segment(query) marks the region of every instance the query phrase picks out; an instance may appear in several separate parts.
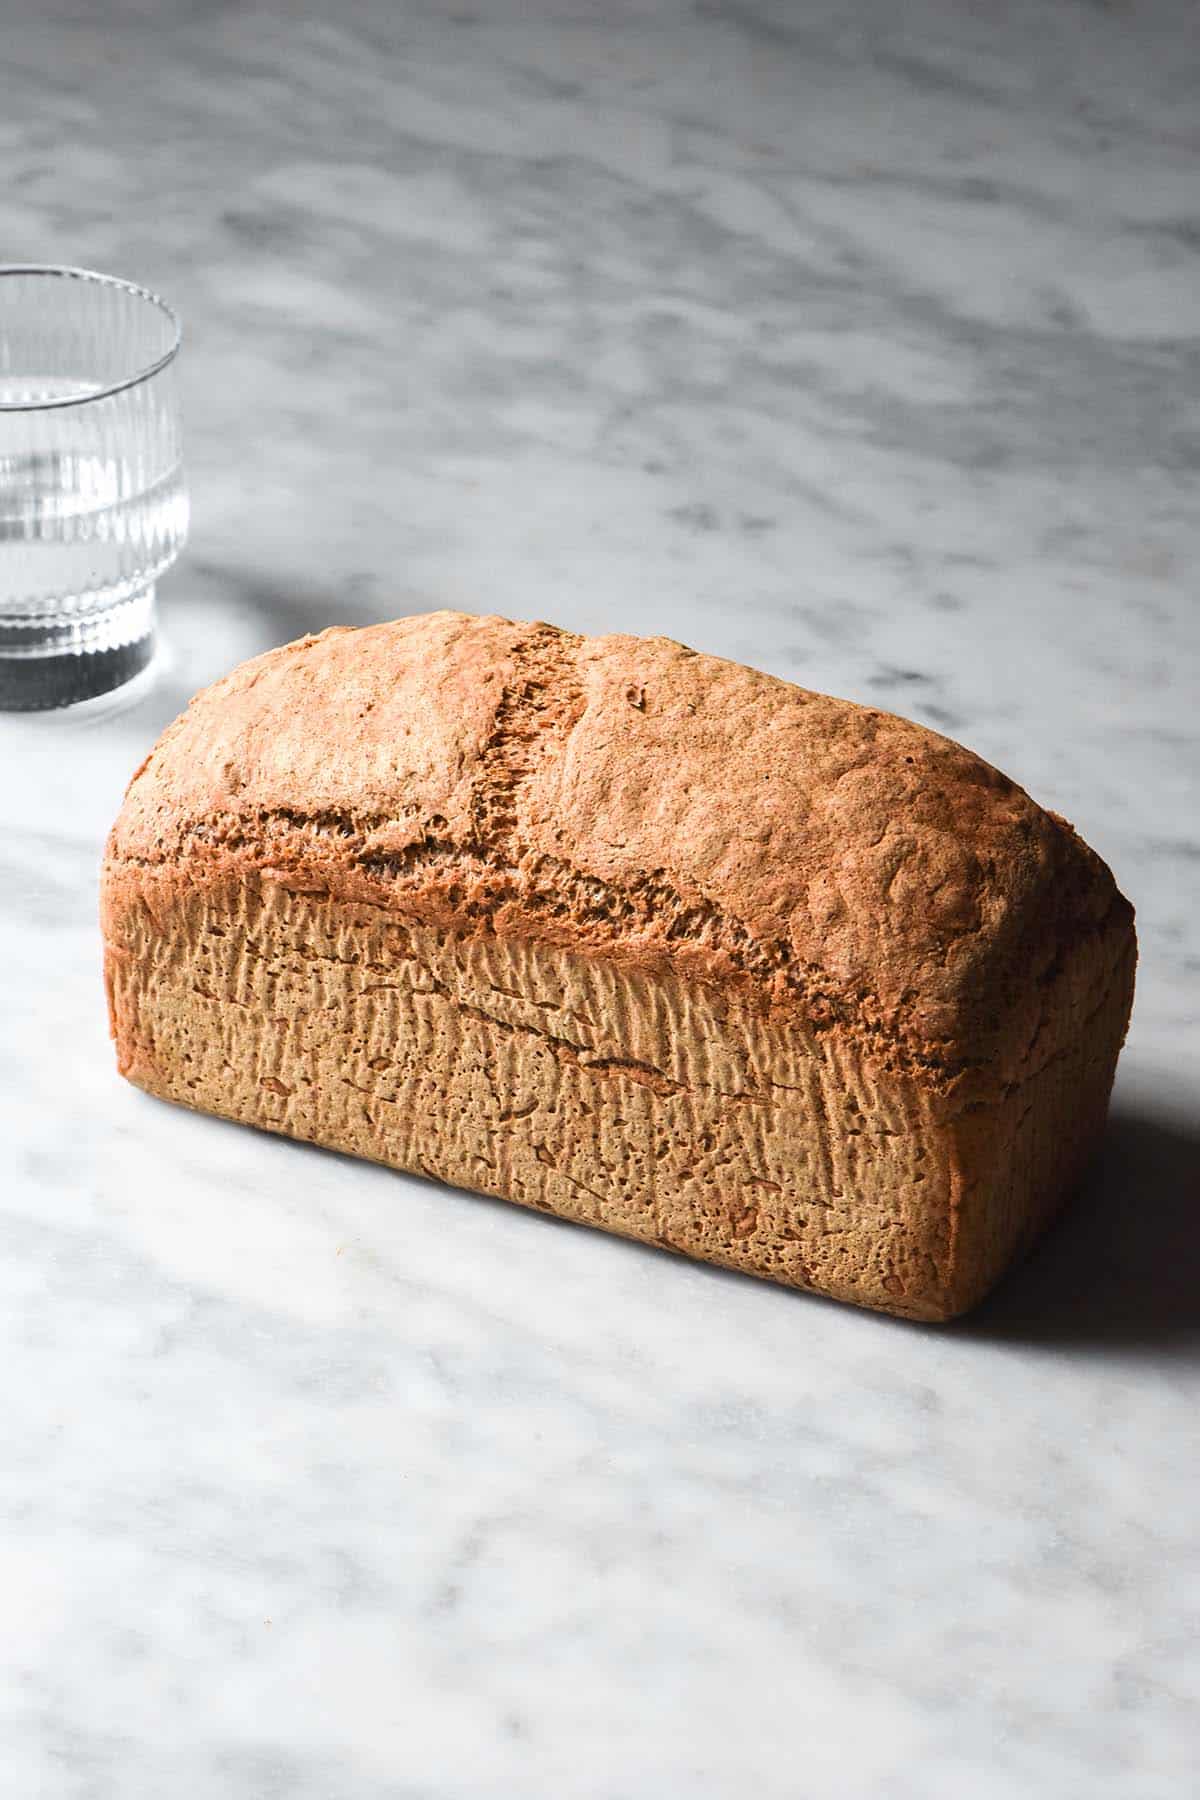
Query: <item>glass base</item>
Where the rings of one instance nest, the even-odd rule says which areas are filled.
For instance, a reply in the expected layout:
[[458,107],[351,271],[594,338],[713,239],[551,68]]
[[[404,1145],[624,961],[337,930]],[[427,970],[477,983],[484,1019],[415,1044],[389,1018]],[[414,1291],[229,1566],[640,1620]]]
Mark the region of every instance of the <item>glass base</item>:
[[116,606],[72,620],[0,620],[0,711],[23,712],[51,710],[93,699],[117,689],[146,669],[154,656],[155,643],[153,586]]

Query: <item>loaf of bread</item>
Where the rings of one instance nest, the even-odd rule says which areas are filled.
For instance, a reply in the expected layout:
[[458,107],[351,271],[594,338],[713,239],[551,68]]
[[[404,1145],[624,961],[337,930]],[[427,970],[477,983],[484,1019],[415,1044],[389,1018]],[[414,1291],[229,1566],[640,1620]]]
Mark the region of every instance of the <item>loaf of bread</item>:
[[547,626],[444,612],[308,638],[250,661],[194,699],[134,777],[107,847],[101,894],[110,1015],[121,1073],[155,1095],[841,1299],[925,1321],[969,1309],[1050,1220],[1099,1138],[1133,997],[1134,916],[1105,866],[1065,823],[963,747],[901,718],[820,695],[661,638],[583,637]]

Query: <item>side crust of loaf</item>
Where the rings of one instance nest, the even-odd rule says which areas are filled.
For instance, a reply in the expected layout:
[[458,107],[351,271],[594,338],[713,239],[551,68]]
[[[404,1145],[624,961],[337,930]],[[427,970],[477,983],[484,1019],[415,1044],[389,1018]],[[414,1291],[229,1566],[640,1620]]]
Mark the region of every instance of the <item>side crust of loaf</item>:
[[372,904],[305,890],[293,878],[242,867],[186,873],[111,859],[105,878],[106,981],[120,1069],[136,1084],[166,1099],[428,1176],[760,1276],[918,1320],[945,1320],[971,1307],[1052,1218],[1099,1137],[1131,1003],[1134,958],[1131,932],[1092,933],[1061,960],[1040,994],[1042,1023],[1001,1088],[931,1082],[872,1056],[854,1031],[768,1013],[735,990],[519,937],[467,935]]

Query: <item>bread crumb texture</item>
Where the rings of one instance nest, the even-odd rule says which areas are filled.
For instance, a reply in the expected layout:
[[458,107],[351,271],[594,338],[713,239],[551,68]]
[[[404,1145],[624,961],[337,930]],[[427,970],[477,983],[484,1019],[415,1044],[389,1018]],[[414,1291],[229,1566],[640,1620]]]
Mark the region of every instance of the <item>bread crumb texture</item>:
[[196,698],[135,776],[107,847],[101,897],[110,1011],[122,1072],[159,1095],[837,1297],[919,1318],[944,1318],[970,1307],[1055,1212],[1099,1135],[1131,1003],[1135,954],[1132,912],[1103,864],[1066,824],[969,751],[911,722],[820,695],[662,639],[577,636],[549,626],[443,612],[303,640],[246,663]]

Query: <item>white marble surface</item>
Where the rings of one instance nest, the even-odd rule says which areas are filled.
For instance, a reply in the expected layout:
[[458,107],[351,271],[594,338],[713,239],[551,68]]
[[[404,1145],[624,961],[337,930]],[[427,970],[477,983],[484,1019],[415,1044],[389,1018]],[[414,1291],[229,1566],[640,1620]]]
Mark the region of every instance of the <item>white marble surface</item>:
[[[184,385],[195,521],[189,556],[163,590],[171,664],[139,705],[91,722],[2,722],[0,905],[6,980],[0,1020],[0,1592],[0,1788],[16,1800],[392,1800],[851,1797],[855,1800],[1175,1800],[1196,1790],[1200,1050],[1196,696],[1200,690],[1200,48],[1187,5],[593,4],[394,6],[49,1],[1,9],[0,256],[93,264],[161,286],[187,318]],[[157,1105],[117,1082],[105,1033],[94,913],[97,854],[128,773],[189,692],[242,656],[308,628],[441,605],[666,632],[814,685],[916,714],[971,743],[1080,825],[1139,906],[1143,975],[1107,1150],[1071,1219],[972,1323],[928,1331],[861,1315]]]

